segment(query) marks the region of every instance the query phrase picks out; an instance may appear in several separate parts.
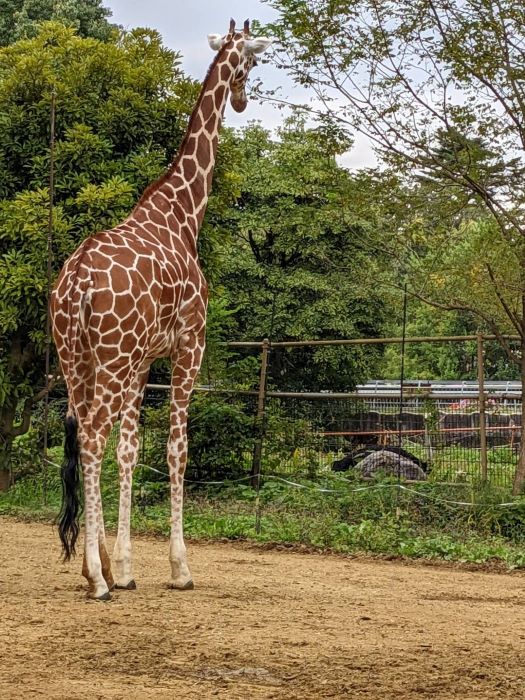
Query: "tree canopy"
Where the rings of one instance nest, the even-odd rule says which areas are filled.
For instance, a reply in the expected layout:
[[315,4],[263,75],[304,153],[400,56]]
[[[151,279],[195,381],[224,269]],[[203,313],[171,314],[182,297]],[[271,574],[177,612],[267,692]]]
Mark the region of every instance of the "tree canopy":
[[[240,153],[241,193],[236,205],[229,210],[224,225],[233,232],[232,243],[221,265],[220,281],[233,310],[232,339],[313,340],[379,336],[388,310],[384,290],[378,288],[377,279],[385,270],[385,256],[374,243],[381,237],[380,222],[363,207],[363,192],[370,184],[366,177],[356,178],[337,165],[336,155],[347,147],[349,143],[331,137],[324,129],[307,129],[303,121],[292,118],[273,136],[260,125],[254,124],[240,134],[237,144]],[[367,350],[326,347],[314,351],[307,349],[272,353],[271,381],[283,389],[350,389],[372,373],[378,355]]]
[[345,0],[335,3],[330,0],[268,0],[279,13],[279,19],[269,28],[278,39],[274,58],[299,84],[309,86],[315,95],[322,119],[351,132],[360,131],[369,137],[386,165],[391,165],[410,187],[424,176],[431,185],[426,191],[441,192],[450,200],[449,215],[473,204],[485,215],[494,220],[499,237],[510,246],[525,235],[524,196],[525,105],[523,51],[525,44],[525,11],[510,0],[466,0],[458,4],[445,0],[399,0],[383,2],[376,0]]
[[3,0],[3,6],[0,12],[0,46],[4,46],[24,38],[34,37],[38,32],[40,23],[44,21],[54,20],[75,28],[79,36],[96,38],[104,41],[108,40],[113,30],[117,29],[116,25],[109,23],[108,19],[111,15],[111,11],[102,5],[102,0]]
[[24,430],[24,422],[17,427],[14,422],[19,402],[26,401],[26,417],[31,407],[31,399],[43,382],[43,354],[47,291],[47,235],[49,212],[49,133],[51,94],[56,94],[56,178],[53,232],[53,274],[57,273],[66,256],[89,234],[113,225],[125,217],[148,182],[157,177],[176,151],[199,87],[181,73],[179,55],[163,47],[159,34],[148,30],[136,30],[107,42],[78,36],[72,28],[56,23],[44,23],[36,37],[19,41],[0,50],[0,289],[0,432],[2,445],[7,445],[17,430]]
[[[510,0],[466,0],[458,4],[445,0],[342,0],[335,3],[330,0],[269,0],[269,4],[280,12],[279,19],[270,27],[278,39],[275,60],[288,71],[296,82],[310,87],[320,101],[323,116],[367,134],[385,158],[396,164],[438,169],[452,181],[469,189],[497,214],[510,223],[511,211],[505,196],[510,194],[514,203],[523,193],[521,152],[525,143],[525,132],[519,116],[523,110],[522,56],[525,37],[525,11]],[[504,175],[495,187],[471,167],[475,152],[477,136],[490,142],[494,160]],[[448,157],[442,154],[443,133],[448,143]]]

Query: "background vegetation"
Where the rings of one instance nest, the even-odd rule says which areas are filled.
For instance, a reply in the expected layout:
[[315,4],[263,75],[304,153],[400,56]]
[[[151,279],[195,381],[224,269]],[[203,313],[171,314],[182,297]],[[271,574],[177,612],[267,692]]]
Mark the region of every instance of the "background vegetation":
[[[347,475],[326,475],[313,481],[302,478],[293,486],[275,478],[265,478],[259,495],[245,483],[226,482],[216,486],[187,485],[185,504],[185,535],[190,538],[217,538],[242,539],[335,551],[344,553],[446,560],[460,563],[499,566],[509,569],[524,567],[525,516],[525,499],[517,499],[511,507],[502,508],[500,504],[505,491],[461,485],[453,487],[428,484],[413,486],[407,491],[399,491],[394,481],[379,479],[363,488],[363,483]],[[42,474],[18,481],[10,491],[0,496],[0,514],[48,519],[56,514],[60,501],[60,486],[57,471],[50,471],[47,478],[45,505]],[[152,481],[150,475],[138,469],[135,478],[132,526],[135,531],[169,535],[169,504],[166,499],[167,481]],[[110,529],[117,527],[118,519],[117,464],[110,458],[103,469],[102,488],[105,521]],[[59,450],[52,455],[59,458]]]
[[[445,0],[347,1],[270,0],[280,17],[268,30],[277,38],[273,58],[300,84],[313,90],[323,109],[301,106],[272,134],[257,122],[241,130],[223,129],[213,191],[199,245],[211,289],[208,348],[202,383],[253,389],[258,377],[258,356],[225,351],[222,340],[302,340],[399,335],[404,282],[410,292],[409,334],[457,334],[491,331],[499,338],[486,363],[493,378],[525,377],[523,162],[525,12],[509,0],[450,3]],[[101,1],[5,0],[0,15],[0,470],[11,464],[19,481],[1,501],[4,509],[33,507],[42,490],[39,429],[27,432],[44,379],[50,103],[54,92],[57,106],[53,275],[67,256],[90,233],[113,225],[127,214],[145,186],[165,168],[177,150],[200,85],[182,73],[179,54],[166,48],[157,32],[146,28],[125,32],[112,23]],[[516,547],[521,541],[521,501],[504,513],[494,503],[507,494],[480,491],[483,504],[467,510],[428,506],[439,501],[378,488],[365,496],[321,495],[307,484],[299,492],[269,481],[263,488],[263,534],[254,533],[252,492],[239,485],[219,493],[191,493],[187,532],[277,539],[351,551],[488,559],[493,557],[521,566]],[[274,353],[268,386],[283,390],[348,390],[370,377],[398,377],[398,356],[393,352],[326,348]],[[192,410],[193,449],[203,473],[236,478],[255,430],[236,404],[208,404],[197,399]],[[476,378],[473,349],[434,345],[428,352],[407,352],[407,376],[444,379]],[[137,488],[136,527],[164,528],[163,480],[142,479]],[[339,165],[358,131],[367,134],[377,147],[381,168],[349,172]],[[163,471],[164,447],[150,446],[144,460]],[[288,452],[294,451],[286,416],[274,416],[280,421]],[[524,450],[513,489],[520,493],[525,475]],[[115,518],[115,490],[106,486],[109,517]],[[56,481],[50,476],[46,487],[49,505],[56,499]],[[167,375],[161,362],[151,375],[159,381]],[[520,335],[517,347],[504,340],[507,332]],[[466,488],[448,500],[473,499]],[[217,510],[226,506],[233,514],[222,520]]]

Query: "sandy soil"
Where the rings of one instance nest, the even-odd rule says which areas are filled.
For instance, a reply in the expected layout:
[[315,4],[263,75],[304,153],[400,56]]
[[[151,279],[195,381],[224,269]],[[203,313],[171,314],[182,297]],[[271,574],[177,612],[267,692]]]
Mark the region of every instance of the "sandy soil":
[[525,698],[525,577],[434,567],[251,548],[243,545],[190,543],[188,548],[196,589],[185,592],[167,590],[162,584],[168,577],[167,542],[146,538],[134,538],[137,590],[116,592],[112,603],[87,602],[79,561],[67,565],[59,564],[57,538],[49,525],[24,523],[0,518],[0,697],[4,699],[50,698],[60,700],[164,700],[177,698],[272,699],[301,700],[319,698],[457,698],[468,699]]

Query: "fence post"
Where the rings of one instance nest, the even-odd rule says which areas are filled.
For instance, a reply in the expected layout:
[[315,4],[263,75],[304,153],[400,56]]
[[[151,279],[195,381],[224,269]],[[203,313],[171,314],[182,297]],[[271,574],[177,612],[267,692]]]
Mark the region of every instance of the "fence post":
[[49,411],[50,371],[51,341],[51,328],[50,299],[52,283],[53,245],[54,221],[55,170],[55,130],[56,108],[56,89],[54,84],[51,93],[50,116],[49,152],[49,191],[48,214],[47,243],[47,294],[46,317],[45,376],[45,385],[46,391],[44,399],[44,415],[43,419],[44,425],[43,448],[43,502],[47,507],[48,485],[48,433]]
[[478,389],[479,415],[480,439],[480,457],[481,475],[482,483],[486,485],[488,476],[487,465],[487,447],[486,424],[486,408],[484,382],[484,358],[483,335],[478,334],[477,339],[477,367]]
[[266,379],[270,341],[266,338],[263,342],[262,348],[260,378],[259,384],[256,423],[257,436],[255,441],[252,465],[251,474],[251,486],[259,491],[260,484],[262,453],[264,434],[264,425],[266,398]]

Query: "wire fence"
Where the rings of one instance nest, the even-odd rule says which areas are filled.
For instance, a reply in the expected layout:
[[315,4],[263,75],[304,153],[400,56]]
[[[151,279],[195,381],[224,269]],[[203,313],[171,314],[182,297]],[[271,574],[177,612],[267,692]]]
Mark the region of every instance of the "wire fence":
[[[482,481],[480,408],[478,398],[429,396],[405,398],[401,407],[399,396],[380,397],[363,395],[280,395],[270,392],[266,399],[261,472],[266,475],[290,477],[307,476],[313,478],[327,472],[355,469],[362,460],[373,453],[400,448],[422,468],[421,478],[442,482],[473,482]],[[201,413],[213,412],[218,424],[209,423],[210,431],[224,429],[222,444],[220,435],[203,435],[202,417],[189,418],[190,454],[188,477],[201,480],[245,476],[253,471],[253,456],[258,435],[256,427],[256,395],[201,388],[197,400]],[[487,464],[486,479],[495,485],[510,486],[517,463],[521,438],[521,399],[496,396],[487,400],[485,411],[485,428]],[[168,432],[166,388],[147,388],[141,428],[141,461],[157,468],[162,467]],[[235,408],[234,418],[245,428],[242,434],[235,425],[221,425],[216,406]],[[113,432],[108,448],[111,452],[116,448],[117,433]],[[236,444],[230,444],[229,427],[235,434]],[[216,450],[216,458],[209,453]]]
[[[253,484],[262,475],[292,479],[302,477],[315,478],[333,471],[352,471],[366,478],[382,471],[416,481],[428,480],[443,483],[487,483],[504,487],[511,486],[518,461],[521,439],[521,392],[516,384],[486,388],[483,364],[483,343],[488,341],[480,336],[438,339],[407,338],[407,342],[477,342],[477,382],[470,382],[467,397],[463,385],[454,391],[433,390],[432,383],[411,382],[364,386],[353,392],[284,392],[267,389],[266,373],[273,352],[269,342],[230,344],[237,349],[248,349],[256,358],[259,353],[259,385],[257,389],[245,390],[219,383],[196,388],[190,409],[189,428],[190,445],[187,481],[251,480]],[[159,476],[166,475],[166,446],[169,430],[169,386],[148,384],[141,414],[139,462]],[[51,399],[45,444],[52,448],[62,442],[62,421],[67,402],[62,388],[62,395]],[[118,438],[118,423],[107,442],[106,459],[114,459]],[[15,445],[15,463],[24,463],[24,440]],[[364,344],[396,342],[400,339],[367,339]],[[280,343],[275,346],[305,347],[306,343]],[[252,377],[251,386],[257,386],[257,377]],[[400,460],[404,460],[404,469],[400,472]]]

